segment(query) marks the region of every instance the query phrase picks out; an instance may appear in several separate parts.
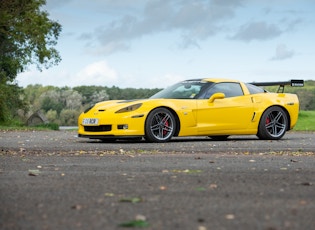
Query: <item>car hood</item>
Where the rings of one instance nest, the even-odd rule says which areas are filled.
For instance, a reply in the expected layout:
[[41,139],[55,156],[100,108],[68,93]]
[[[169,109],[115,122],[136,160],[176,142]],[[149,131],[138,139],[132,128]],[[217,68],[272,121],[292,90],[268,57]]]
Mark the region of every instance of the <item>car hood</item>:
[[100,102],[95,105],[93,109],[98,110],[103,110],[118,109],[123,108],[127,106],[137,104],[139,103],[143,103],[154,99],[136,99],[132,100],[112,100]]

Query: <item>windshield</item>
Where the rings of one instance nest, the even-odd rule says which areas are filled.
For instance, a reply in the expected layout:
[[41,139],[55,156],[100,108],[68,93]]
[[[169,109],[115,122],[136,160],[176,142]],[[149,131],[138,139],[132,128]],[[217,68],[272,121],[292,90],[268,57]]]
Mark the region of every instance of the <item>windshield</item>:
[[212,84],[212,82],[208,82],[200,80],[188,80],[176,84],[169,87],[161,91],[150,97],[151,98],[159,98],[180,99],[191,99],[198,98],[198,95],[208,86]]

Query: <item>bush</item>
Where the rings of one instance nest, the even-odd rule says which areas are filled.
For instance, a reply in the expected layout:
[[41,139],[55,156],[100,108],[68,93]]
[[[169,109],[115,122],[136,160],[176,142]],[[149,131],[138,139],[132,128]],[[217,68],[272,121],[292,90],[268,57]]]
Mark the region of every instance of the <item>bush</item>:
[[44,124],[37,125],[34,127],[41,128],[55,130],[59,130],[59,125],[55,123],[48,123]]

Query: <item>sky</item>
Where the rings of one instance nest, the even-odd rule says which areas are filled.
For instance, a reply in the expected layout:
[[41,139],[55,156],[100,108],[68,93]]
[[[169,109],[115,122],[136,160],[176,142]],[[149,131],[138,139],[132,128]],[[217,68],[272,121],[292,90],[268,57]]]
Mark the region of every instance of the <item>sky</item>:
[[17,84],[23,87],[32,84],[75,87],[85,85],[91,85],[126,88],[164,88],[181,80],[201,78],[222,78],[235,79],[246,82],[275,81],[283,81],[294,79],[315,80],[315,0],[151,0],[48,0],[44,9],[49,13],[49,17],[63,26],[56,48],[60,53],[62,60],[58,65],[39,72],[35,66],[29,66],[28,70],[17,75]]

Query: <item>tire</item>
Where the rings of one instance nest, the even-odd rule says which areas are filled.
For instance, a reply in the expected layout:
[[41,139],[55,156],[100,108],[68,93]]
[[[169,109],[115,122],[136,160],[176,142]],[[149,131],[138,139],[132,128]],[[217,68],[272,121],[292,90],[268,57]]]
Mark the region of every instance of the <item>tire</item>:
[[150,142],[158,142],[156,143],[166,142],[170,140],[173,136],[175,132],[176,128],[176,121],[174,116],[170,110],[163,108],[157,108],[153,110],[152,110],[148,116],[146,120],[145,127],[145,139]]
[[270,140],[278,140],[282,138],[287,130],[288,130],[288,118],[286,112],[281,108],[277,106],[275,106],[267,109],[263,114],[259,123],[257,136],[261,139]]

